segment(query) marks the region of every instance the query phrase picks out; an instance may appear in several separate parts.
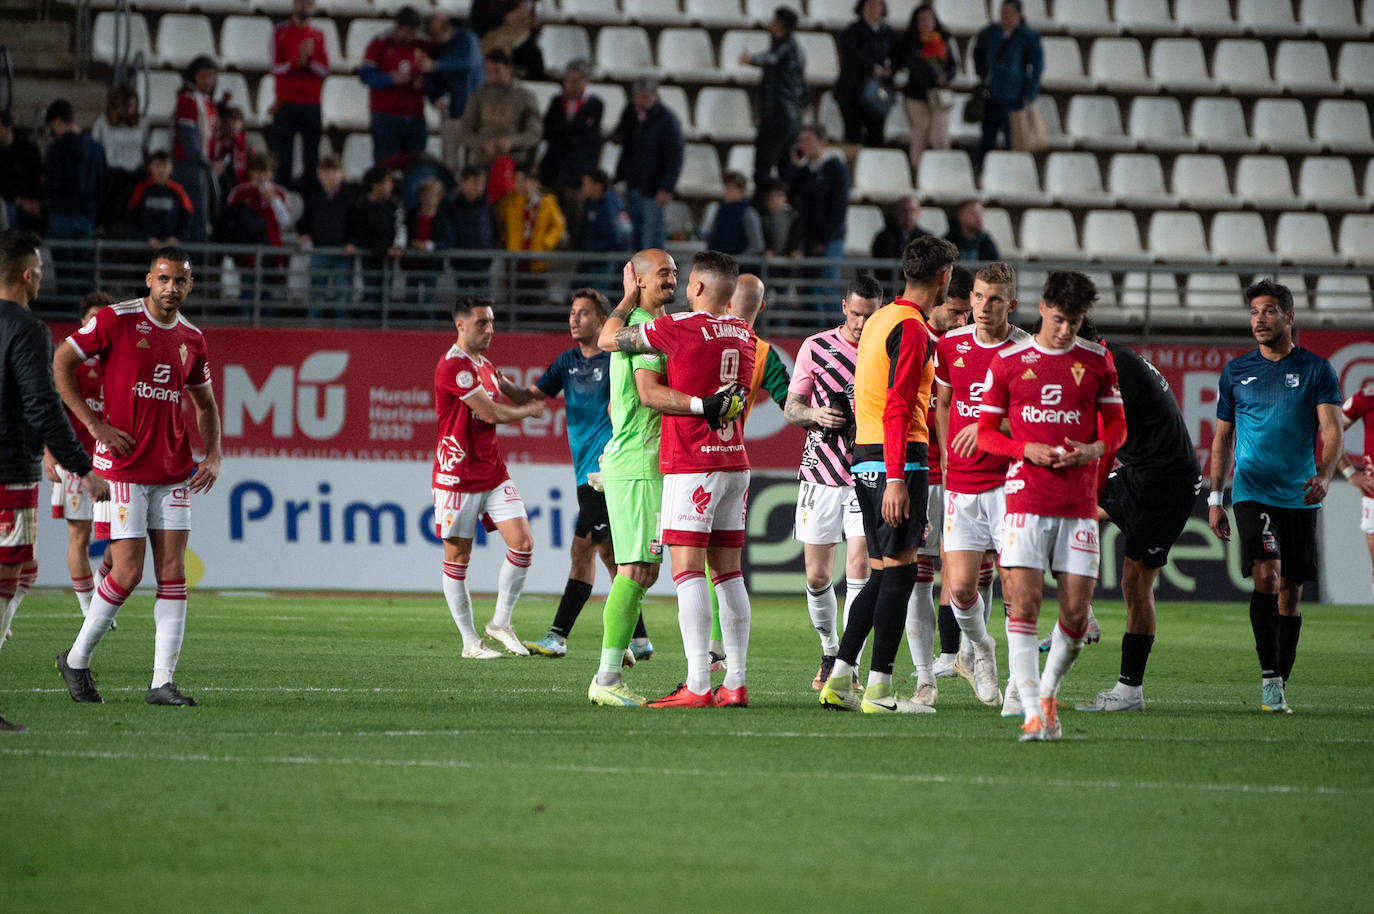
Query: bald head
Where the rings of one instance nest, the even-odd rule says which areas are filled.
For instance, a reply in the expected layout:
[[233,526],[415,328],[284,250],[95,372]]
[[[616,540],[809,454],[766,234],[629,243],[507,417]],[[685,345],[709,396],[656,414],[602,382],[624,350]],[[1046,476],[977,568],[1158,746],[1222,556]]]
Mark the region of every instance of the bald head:
[[743,320],[752,327],[758,315],[764,307],[765,283],[755,275],[746,273],[739,276],[735,290],[730,301],[729,310],[731,314]]
[[637,252],[631,259],[631,265],[641,292],[640,305],[648,310],[661,313],[674,300],[677,282],[677,267],[671,255],[660,249],[648,249]]

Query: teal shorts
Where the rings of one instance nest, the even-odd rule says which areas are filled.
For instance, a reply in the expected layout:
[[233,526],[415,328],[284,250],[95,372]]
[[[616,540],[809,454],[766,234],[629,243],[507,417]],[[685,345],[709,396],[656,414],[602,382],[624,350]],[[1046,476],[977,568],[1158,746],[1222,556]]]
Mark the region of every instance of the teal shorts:
[[605,478],[604,487],[615,560],[618,565],[641,563],[661,564],[663,551],[660,538],[659,518],[662,496],[662,477],[648,479],[625,479]]

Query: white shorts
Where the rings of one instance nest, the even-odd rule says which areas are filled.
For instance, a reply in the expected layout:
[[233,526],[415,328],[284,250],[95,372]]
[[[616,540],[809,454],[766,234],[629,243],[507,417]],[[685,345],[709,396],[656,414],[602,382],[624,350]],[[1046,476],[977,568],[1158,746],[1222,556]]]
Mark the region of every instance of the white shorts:
[[1008,513],[1003,524],[1000,563],[1003,567],[1048,569],[1054,573],[1068,573],[1094,579],[1098,577],[1100,556],[1098,520],[1090,518],[1063,518],[1026,514]]
[[37,510],[39,483],[0,484],[0,564],[24,564],[34,560],[34,547],[37,529]]
[[745,540],[745,517],[750,475],[748,469],[700,473],[670,474],[665,475],[660,516],[660,538],[664,545],[743,547]]
[[805,544],[830,545],[857,538],[864,539],[862,514],[853,486],[832,486],[803,480],[799,486],[794,524],[794,538]]
[[1000,539],[1005,507],[1005,491],[1002,485],[980,493],[974,494],[946,492],[944,502],[943,534],[945,550],[949,552],[958,551],[985,552],[989,550],[1000,551]]
[[495,530],[495,524],[527,515],[523,499],[512,481],[507,479],[488,492],[460,493],[436,488],[432,490],[434,502],[436,534],[440,539],[473,539],[479,517],[488,530]]
[[110,497],[108,502],[97,503],[94,513],[95,527],[93,534],[95,540],[141,539],[151,530],[191,530],[190,490],[187,483],[156,485],[109,481]]
[[1362,497],[1362,518],[1360,526],[1360,530],[1367,534],[1374,534],[1374,498]]
[[56,519],[64,519],[70,521],[92,521],[94,517],[94,503],[82,485],[80,477],[67,471],[61,467],[57,467],[61,481],[52,484],[52,516]]
[[925,531],[923,544],[917,550],[918,556],[939,557],[942,550],[942,519],[945,488],[942,484],[932,484],[928,488]]

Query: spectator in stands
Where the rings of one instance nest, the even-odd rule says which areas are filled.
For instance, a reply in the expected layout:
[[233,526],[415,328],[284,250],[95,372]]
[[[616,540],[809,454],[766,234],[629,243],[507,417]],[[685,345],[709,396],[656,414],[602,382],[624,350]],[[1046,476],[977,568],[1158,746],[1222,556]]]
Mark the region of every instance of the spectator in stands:
[[756,116],[758,127],[755,148],[754,174],[757,202],[761,206],[765,189],[785,164],[801,127],[802,111],[806,103],[805,56],[794,36],[798,22],[798,13],[789,7],[778,6],[767,28],[771,39],[769,50],[759,53],[741,52],[739,63],[762,67],[758,90]]
[[483,85],[485,64],[477,36],[447,14],[438,11],[429,17],[426,24],[426,36],[429,40],[429,52],[435,64],[425,83],[427,97],[438,106],[441,116],[441,156],[446,166],[455,172],[460,166],[461,124],[470,96]]
[[13,228],[40,229],[42,222],[42,159],[38,147],[27,138],[18,133],[9,109],[0,108],[0,206],[4,206],[9,226]]
[[[274,247],[281,247],[283,232],[291,225],[285,190],[272,180],[273,169],[269,157],[262,152],[253,152],[247,158],[245,180],[235,186],[226,197],[216,239],[225,243]],[[284,286],[284,258],[272,256],[262,257],[260,274],[257,269],[260,254],[244,253],[234,256],[241,270],[241,298],[251,300],[254,294],[254,280],[260,275],[263,282],[263,298],[269,297],[268,289]]]
[[394,29],[375,38],[367,46],[359,74],[361,81],[369,87],[370,127],[375,161],[381,162],[394,154],[423,151],[428,137],[424,114],[425,95],[423,90],[425,78],[434,68],[433,61],[418,44],[418,33],[423,20],[413,7],[405,6],[396,12]]
[[900,261],[907,244],[916,238],[930,233],[919,226],[922,208],[918,198],[913,194],[907,194],[894,203],[885,220],[885,226],[875,236],[872,244],[871,253],[874,258],[892,261]]
[[672,200],[683,162],[685,143],[682,128],[677,116],[659,100],[657,82],[649,77],[635,80],[632,89],[632,102],[624,111],[612,139],[622,146],[614,180],[626,183],[626,205],[633,227],[632,249],[663,248],[667,238],[664,209]]
[[975,70],[987,91],[981,138],[975,169],[981,168],[982,157],[993,147],[1009,149],[1011,136],[1010,114],[1034,102],[1039,92],[1044,65],[1041,38],[1025,21],[1020,0],[1003,0],[999,9],[999,21],[988,25],[978,34],[973,51]]
[[890,90],[892,73],[892,54],[895,44],[894,32],[886,21],[887,11],[885,0],[859,0],[855,5],[856,20],[841,33],[838,50],[840,70],[834,89],[834,97],[840,109],[845,131],[845,142],[874,146],[882,145],[886,111],[878,112],[865,99],[865,88],[874,80]]
[[[106,165],[102,146],[75,125],[72,105],[67,99],[57,99],[48,106],[44,120],[53,139],[48,147],[44,167],[44,202],[47,219],[46,238],[57,240],[80,240],[93,238],[95,225],[103,202]],[[54,256],[60,267],[57,273],[59,294],[79,294],[80,287],[88,285],[91,279],[78,275],[87,269],[90,262],[88,246],[59,247]]]
[[929,3],[923,3],[913,11],[907,29],[894,54],[894,69],[907,71],[908,78],[903,90],[905,108],[911,131],[909,153],[913,174],[917,172],[924,149],[949,149],[949,131],[953,94],[950,85],[958,74],[959,58],[956,43]]
[[[843,154],[838,150],[828,148],[825,128],[819,124],[808,124],[800,132],[787,175],[791,200],[797,211],[798,242],[793,252],[795,256],[843,258],[850,182],[850,174]],[[839,265],[822,267],[816,275],[821,278],[839,278]]]
[[247,138],[244,112],[236,106],[226,105],[220,109],[221,128],[214,144],[212,156],[213,161],[223,166],[222,175],[230,190],[248,180],[248,160],[250,153]]
[[298,242],[303,250],[313,250],[320,248],[346,248],[344,253],[313,253],[310,260],[312,306],[307,316],[314,319],[322,315],[317,306],[322,303],[335,304],[346,302],[351,295],[353,262],[348,233],[350,215],[356,201],[354,190],[344,183],[344,171],[338,159],[331,155],[320,160],[314,181],[308,183],[303,197],[304,209],[297,224]]
[[481,38],[481,49],[484,54],[496,50],[502,51],[510,58],[515,72],[524,80],[547,80],[542,52],[538,44],[539,24],[534,0],[474,0],[470,14],[474,29]]
[[769,257],[790,255],[795,248],[796,244],[794,235],[796,223],[796,212],[789,202],[787,184],[781,181],[775,181],[768,188],[764,198],[764,206],[761,216],[764,245],[764,256]]
[[209,56],[202,55],[192,60],[185,72],[185,82],[177,97],[175,110],[172,154],[174,166],[173,177],[186,191],[192,202],[194,214],[183,241],[198,242],[205,240],[211,212],[210,202],[216,179],[224,170],[223,163],[213,160],[214,143],[219,131],[219,114],[214,98],[218,72],[216,64]]
[[761,216],[746,197],[747,189],[747,177],[737,170],[725,173],[723,180],[724,192],[723,199],[709,216],[706,224],[702,226],[701,233],[709,249],[736,256],[747,254],[757,255],[764,251],[765,245]]
[[420,185],[418,205],[407,213],[408,254],[401,260],[401,266],[406,275],[407,302],[415,309],[425,312],[435,304],[437,277],[443,265],[443,258],[431,255],[437,251],[446,251],[454,248],[455,238],[447,213],[442,207],[445,194],[444,184],[436,178],[428,178]]
[[581,214],[585,176],[597,169],[602,145],[602,120],[604,109],[602,100],[588,91],[589,61],[577,58],[566,65],[562,81],[562,92],[551,99],[543,118],[543,130],[546,152],[539,166],[539,181],[554,191],[570,225],[575,226],[574,246],[589,250],[580,239],[582,224]]
[[[454,230],[454,247],[465,250],[488,251],[496,246],[491,207],[487,200],[486,188],[487,178],[486,171],[478,166],[468,165],[461,171],[458,190],[448,205],[449,220]],[[452,260],[452,265],[457,274],[457,283],[460,290],[482,289],[487,286],[490,260],[485,258],[464,258]]]
[[994,241],[984,228],[984,206],[978,199],[968,199],[959,204],[955,211],[955,217],[946,236],[959,250],[960,262],[986,263],[1000,260],[998,249]]
[[[514,189],[497,204],[494,216],[505,249],[511,251],[551,251],[558,247],[564,236],[566,223],[555,196],[540,187],[529,169],[524,167],[516,167]],[[547,261],[521,261],[520,270],[532,272],[547,272]]]
[[270,71],[275,79],[275,100],[272,125],[272,149],[277,161],[276,183],[284,187],[293,185],[295,137],[300,136],[302,147],[302,186],[307,187],[314,181],[317,171],[318,149],[322,132],[321,95],[323,81],[329,73],[330,64],[324,33],[309,21],[314,12],[314,0],[292,0],[291,18],[276,26],[271,39],[272,59]]
[[[610,186],[610,178],[604,170],[594,168],[583,176],[581,190],[581,226],[578,235],[580,242],[577,249],[594,253],[608,253],[629,250],[632,228],[628,215],[620,198]],[[620,264],[611,260],[590,260],[579,263],[577,272],[591,276],[615,274]],[[592,283],[604,291],[613,291],[617,283],[601,281]]]
[[107,165],[104,195],[99,222],[105,227],[105,238],[117,239],[128,237],[126,221],[131,193],[143,169],[147,150],[149,129],[146,119],[140,115],[139,95],[127,86],[117,86],[107,94],[106,111],[98,117],[91,129],[91,135],[103,148]]
[[466,163],[489,167],[498,160],[509,156],[513,167],[531,167],[540,138],[540,116],[536,99],[530,91],[515,84],[514,71],[508,54],[503,51],[491,51],[485,57],[485,84],[471,94],[463,118],[460,132],[461,142],[466,149]]
[[358,200],[349,215],[346,237],[348,243],[360,254],[365,304],[379,306],[383,303],[387,263],[398,259],[406,245],[404,213],[393,197],[394,183],[390,172],[379,166],[373,166],[363,177],[363,197]]
[[[194,214],[193,203],[183,187],[172,179],[172,158],[166,150],[156,150],[148,158],[149,177],[135,186],[128,201],[128,220],[132,239],[147,242],[149,248],[155,250],[165,246],[178,246],[187,233]],[[137,259],[140,264],[147,259],[141,254]]]

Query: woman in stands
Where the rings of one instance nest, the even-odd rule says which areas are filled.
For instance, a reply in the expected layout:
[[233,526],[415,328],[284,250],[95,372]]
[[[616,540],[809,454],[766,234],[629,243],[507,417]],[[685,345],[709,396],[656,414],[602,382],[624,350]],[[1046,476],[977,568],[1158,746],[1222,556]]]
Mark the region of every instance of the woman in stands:
[[[838,50],[840,70],[834,89],[834,95],[843,117],[845,142],[874,146],[882,145],[886,109],[879,111],[872,101],[872,90],[881,87],[891,92],[891,60],[895,42],[894,32],[886,20],[888,11],[885,0],[858,0],[855,6],[856,20],[841,33]],[[870,87],[875,80],[878,85]]]
[[958,71],[959,59],[955,41],[939,19],[933,7],[927,3],[919,6],[913,11],[908,26],[893,55],[894,70],[907,70],[908,78],[904,91],[904,103],[911,130],[910,157],[913,175],[917,173],[921,156],[925,149],[948,149],[950,117],[953,95],[950,86]]

